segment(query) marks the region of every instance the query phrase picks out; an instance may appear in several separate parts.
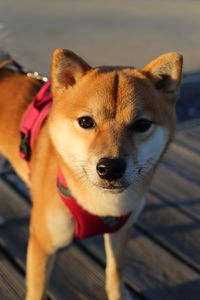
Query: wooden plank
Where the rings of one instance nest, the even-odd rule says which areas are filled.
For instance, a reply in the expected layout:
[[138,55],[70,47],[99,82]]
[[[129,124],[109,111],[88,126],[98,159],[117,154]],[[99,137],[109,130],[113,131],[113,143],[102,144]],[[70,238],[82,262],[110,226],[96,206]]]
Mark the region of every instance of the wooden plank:
[[176,143],[177,143],[191,150],[196,153],[200,154],[200,152],[199,139],[192,137],[189,133],[187,134],[179,134],[176,139]]
[[4,253],[0,250],[0,299],[5,300],[19,300],[24,299],[25,295],[25,291],[24,280],[22,276],[12,265],[7,258]]
[[181,132],[179,131],[187,132],[193,130],[193,128],[200,128],[200,118],[195,118],[197,119],[194,119],[182,122],[177,124],[177,131]]
[[162,199],[174,204],[180,209],[185,212],[189,214],[197,220],[200,221],[200,192],[199,185],[190,181],[189,181],[179,174],[175,172],[170,168],[161,164],[158,169],[152,185],[152,191],[159,195]]
[[187,179],[198,184],[200,184],[200,156],[196,152],[192,151],[186,147],[177,143],[173,143],[170,148],[170,149],[167,154],[162,161],[162,163],[166,165],[170,168],[175,172],[181,175]]
[[[103,268],[75,245],[75,243],[59,254],[53,273],[50,288],[51,294],[54,299],[86,300],[87,299],[101,300],[106,299],[104,288],[104,273]],[[15,259],[18,264],[23,268],[24,268],[28,234],[29,205],[23,201],[21,197],[14,191],[10,189],[5,183],[0,181],[0,215],[3,215],[6,219],[6,224],[2,227],[0,227],[0,242]]]
[[4,217],[5,221],[5,225],[0,227],[0,241],[4,248],[8,250],[13,256],[15,260],[20,266],[22,268],[24,268],[25,256],[26,252],[28,235],[29,213],[28,206],[25,202],[21,200],[19,195],[15,192],[10,189],[6,184],[0,181],[0,215]]
[[190,131],[192,135],[196,136],[197,138],[200,137],[200,125],[196,126],[193,126]]
[[163,202],[155,196],[149,195],[147,203],[145,209],[141,215],[138,224],[139,228],[140,228],[150,235],[163,246],[170,250],[170,252],[174,253],[181,259],[186,262],[194,268],[200,272],[200,225],[199,223],[184,215],[167,203]]
[[[195,152],[200,154],[200,141],[199,137],[200,133],[200,126],[196,126],[198,127],[194,127],[187,130],[178,131],[176,135],[176,137],[175,142],[180,144],[190,149]],[[193,134],[195,130],[196,133],[197,131],[197,134]],[[200,122],[200,119],[199,120]]]
[[[172,143],[169,150],[166,155],[166,159],[167,158],[174,160],[174,162],[185,166],[188,164],[188,169],[190,169],[195,172],[200,174],[200,169],[199,171],[200,163],[200,158],[199,153],[197,153],[186,147],[177,143]],[[199,149],[200,147],[200,141],[199,143]]]
[[195,135],[200,136],[200,118],[199,118],[197,119],[196,119],[184,122],[177,125],[177,130],[178,132],[182,132],[183,134],[186,133],[190,133]]
[[53,272],[50,284],[50,289],[53,294],[56,295],[56,299],[80,299],[82,300],[93,299],[97,300],[106,299],[104,288],[104,276],[103,269],[94,261],[90,257],[86,255],[75,245],[71,245],[68,249],[66,249],[59,254],[56,261],[55,268]]
[[[182,131],[177,134],[177,138],[180,140],[185,141],[186,139],[186,143],[188,139],[188,144],[191,143],[191,144],[195,143],[195,139],[196,141],[199,145],[199,136],[198,136],[195,134],[193,134],[193,131],[189,130],[187,131]],[[199,131],[199,128],[198,129]]]
[[[141,232],[136,230],[134,235],[131,239],[128,246],[125,263],[125,279],[128,284],[133,287],[137,287],[138,291],[140,291],[145,298],[152,300],[189,300],[194,288],[196,295],[191,299],[196,300],[199,299],[200,288],[199,279],[199,273],[194,271],[176,258],[167,251],[145,236]],[[95,255],[105,263],[105,258],[103,248],[103,239],[98,237],[97,238],[80,241],[84,246]]]

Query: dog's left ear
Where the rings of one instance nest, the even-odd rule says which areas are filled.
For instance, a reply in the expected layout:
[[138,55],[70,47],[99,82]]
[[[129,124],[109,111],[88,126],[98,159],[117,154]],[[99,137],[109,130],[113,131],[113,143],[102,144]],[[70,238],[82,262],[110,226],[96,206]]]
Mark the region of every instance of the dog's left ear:
[[180,81],[181,83],[182,71],[183,59],[181,54],[174,52],[171,53],[168,53],[160,56],[151,62],[147,65],[141,70],[153,83],[156,89],[160,91],[166,98],[170,100],[175,101],[178,95],[179,91]]
[[51,73],[52,85],[53,89],[56,88],[66,88],[75,84],[90,68],[90,66],[82,59],[77,55],[71,51],[64,49],[57,49],[53,52]]

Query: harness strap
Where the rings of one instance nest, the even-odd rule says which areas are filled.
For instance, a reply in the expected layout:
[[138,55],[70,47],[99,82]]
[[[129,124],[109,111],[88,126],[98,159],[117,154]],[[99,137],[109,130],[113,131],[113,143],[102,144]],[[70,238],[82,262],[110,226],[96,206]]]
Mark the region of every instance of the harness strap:
[[110,216],[106,217],[102,217],[94,215],[89,212],[80,206],[75,198],[72,197],[64,179],[62,173],[60,169],[58,169],[57,178],[57,185],[60,196],[74,217],[75,223],[75,239],[81,239],[86,238],[107,233],[112,233],[116,231],[122,227],[127,221],[131,214],[131,213],[117,217]]
[[51,84],[49,80],[46,84],[44,84],[38,93],[35,99],[29,106],[24,115],[22,119],[20,131],[21,135],[20,154],[21,157],[28,161],[30,160],[31,156],[31,149],[32,149],[38,135],[41,127],[43,123],[46,119],[48,115],[52,105],[52,98],[51,94],[49,90]]

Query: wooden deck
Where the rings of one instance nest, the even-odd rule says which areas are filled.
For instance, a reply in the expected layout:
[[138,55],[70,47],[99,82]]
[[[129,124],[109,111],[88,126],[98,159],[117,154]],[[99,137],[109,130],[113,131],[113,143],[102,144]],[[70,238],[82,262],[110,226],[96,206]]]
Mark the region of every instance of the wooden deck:
[[[200,294],[200,120],[184,124],[179,128],[176,139],[160,166],[149,196],[147,205],[135,227],[128,249],[126,257],[125,281],[136,300],[200,300]],[[8,165],[1,162],[0,191],[0,216],[4,216],[5,223],[0,219],[0,264],[0,300],[13,300],[24,299],[25,289],[24,281],[25,269],[25,259],[27,243],[30,206],[27,193]],[[100,236],[75,243],[59,253],[51,281],[49,293],[50,299],[65,300],[102,300],[106,299],[104,288],[104,268],[105,260],[103,248],[103,240]]]

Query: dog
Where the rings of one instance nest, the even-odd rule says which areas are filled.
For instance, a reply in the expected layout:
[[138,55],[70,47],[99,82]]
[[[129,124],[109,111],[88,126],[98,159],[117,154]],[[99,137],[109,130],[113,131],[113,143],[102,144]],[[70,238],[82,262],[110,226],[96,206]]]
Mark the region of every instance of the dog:
[[[53,52],[51,74],[51,80],[45,92],[52,94],[52,101],[48,113],[28,152],[25,148],[30,142],[21,128],[25,123],[30,121],[29,115],[22,121],[27,110],[33,102],[37,94],[44,86],[44,81],[25,72],[8,55],[0,60],[0,152],[7,158],[30,189],[33,203],[32,209],[27,259],[27,291],[26,300],[38,300],[45,299],[47,285],[57,250],[69,244],[74,239],[101,233],[104,234],[106,255],[106,291],[109,300],[128,300],[132,299],[121,280],[123,257],[132,226],[145,205],[145,199],[156,168],[174,136],[175,130],[175,103],[179,92],[182,70],[182,56],[175,52],[164,54],[153,60],[143,68],[102,66],[93,68],[75,53],[64,49],[58,49]],[[75,215],[73,204],[87,215],[79,229],[77,224],[82,222]],[[104,227],[92,233],[91,228],[99,227],[91,222],[92,219]],[[87,217],[91,219],[88,226]],[[19,155],[19,145],[22,156]]]

